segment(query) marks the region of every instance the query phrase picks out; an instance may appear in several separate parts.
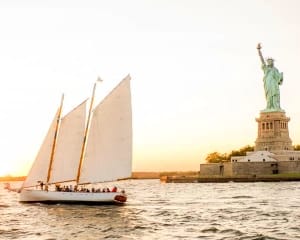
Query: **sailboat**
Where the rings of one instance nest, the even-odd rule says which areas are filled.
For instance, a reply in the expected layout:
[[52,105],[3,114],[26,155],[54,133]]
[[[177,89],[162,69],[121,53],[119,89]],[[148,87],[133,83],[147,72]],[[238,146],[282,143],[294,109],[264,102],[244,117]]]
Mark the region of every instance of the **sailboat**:
[[[105,191],[93,188],[91,189],[85,187],[88,185],[115,181],[131,177],[132,165],[132,112],[131,107],[130,76],[128,75],[93,109],[93,104],[96,86],[95,82],[88,112],[86,115],[87,99],[63,117],[61,116],[64,97],[62,95],[62,100],[34,162],[22,186],[20,194],[20,202],[63,203],[97,204],[110,203],[122,204],[126,202],[127,196],[124,190],[120,191],[115,188],[111,191],[107,187]],[[60,184],[75,184],[63,189]]]

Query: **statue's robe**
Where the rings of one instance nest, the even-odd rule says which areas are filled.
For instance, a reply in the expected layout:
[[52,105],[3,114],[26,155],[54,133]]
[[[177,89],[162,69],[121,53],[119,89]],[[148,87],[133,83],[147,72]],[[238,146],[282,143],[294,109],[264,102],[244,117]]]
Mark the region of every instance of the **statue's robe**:
[[280,96],[279,85],[282,83],[283,79],[283,74],[279,72],[277,68],[271,66],[263,65],[262,68],[264,72],[264,79],[263,77],[264,85],[265,95],[267,103],[267,107],[266,110],[280,110]]

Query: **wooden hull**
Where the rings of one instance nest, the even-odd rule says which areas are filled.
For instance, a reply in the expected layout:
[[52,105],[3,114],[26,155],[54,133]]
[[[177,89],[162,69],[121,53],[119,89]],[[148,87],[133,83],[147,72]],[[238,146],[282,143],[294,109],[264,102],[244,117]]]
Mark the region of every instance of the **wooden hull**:
[[75,204],[91,204],[95,205],[108,204],[123,204],[127,201],[127,197],[125,193],[115,192],[102,192],[96,193],[88,192],[70,192],[48,191],[24,189],[20,192],[20,202],[34,203],[34,202],[54,204],[54,203]]

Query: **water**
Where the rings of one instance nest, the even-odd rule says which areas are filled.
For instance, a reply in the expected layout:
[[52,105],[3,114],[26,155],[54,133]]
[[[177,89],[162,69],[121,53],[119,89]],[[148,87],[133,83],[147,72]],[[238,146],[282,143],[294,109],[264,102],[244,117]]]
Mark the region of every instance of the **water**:
[[255,240],[284,239],[300,239],[300,182],[254,183],[220,183],[162,184],[157,180],[130,180],[118,183],[118,186],[127,190],[129,199],[127,204],[123,206],[114,206],[108,205],[104,206],[24,204],[18,202],[18,194],[4,190],[0,182],[0,239],[60,240],[79,239],[85,240],[102,239],[212,239],[251,239]]

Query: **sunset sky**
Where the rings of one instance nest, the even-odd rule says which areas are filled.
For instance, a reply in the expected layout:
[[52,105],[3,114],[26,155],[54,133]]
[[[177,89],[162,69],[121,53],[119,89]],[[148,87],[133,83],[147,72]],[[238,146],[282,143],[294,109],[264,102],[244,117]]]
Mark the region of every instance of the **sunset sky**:
[[5,0],[0,2],[0,67],[1,91],[0,97],[1,123],[1,159],[0,174],[25,175],[30,168],[60,102],[61,93],[65,93],[65,113],[90,96],[93,84],[99,75],[104,81],[96,88],[98,101],[127,74],[131,75],[133,118],[133,171],[174,171],[198,170],[208,153],[215,151],[227,152],[255,142],[257,131],[256,118],[265,105],[261,65],[255,45],[261,41],[263,56],[275,58],[275,66],[284,73],[284,81],[281,87],[281,105],[291,119],[289,126],[292,144],[300,144],[300,76],[299,72],[300,40],[300,1],[294,0],[242,0],[147,0],[107,1],[95,0],[25,1]]

